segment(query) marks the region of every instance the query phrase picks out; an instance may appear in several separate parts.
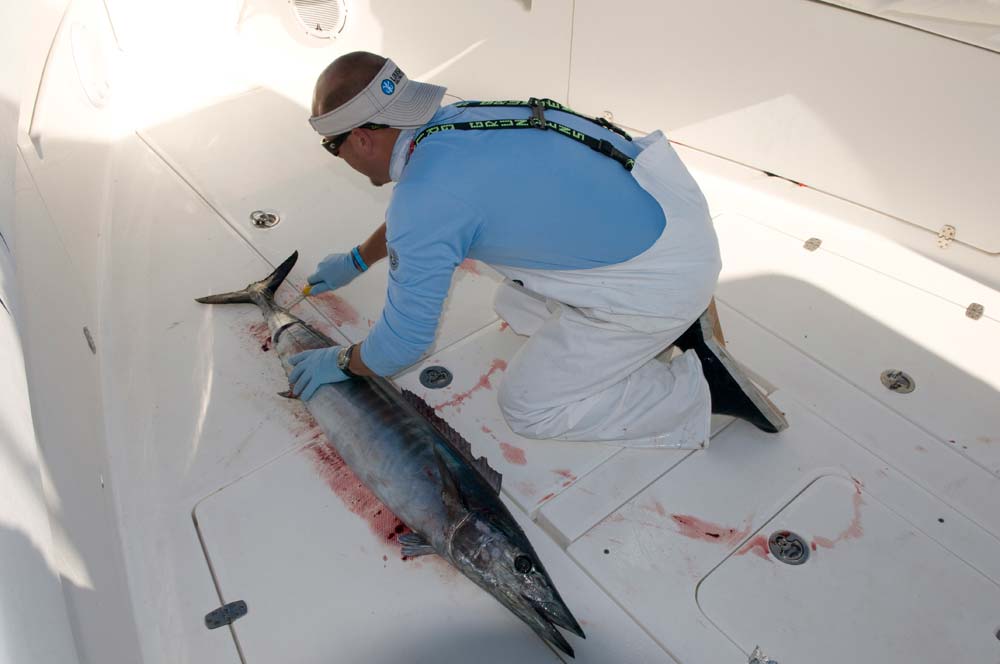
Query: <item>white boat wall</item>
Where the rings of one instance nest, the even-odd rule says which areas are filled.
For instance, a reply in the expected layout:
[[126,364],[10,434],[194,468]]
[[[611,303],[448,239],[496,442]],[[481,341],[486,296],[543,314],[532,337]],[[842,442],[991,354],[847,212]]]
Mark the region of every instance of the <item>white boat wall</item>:
[[[296,249],[301,256],[278,300],[288,304],[320,258],[355,246],[382,222],[390,195],[323,151],[307,120],[315,76],[337,55],[363,49],[391,57],[414,79],[438,83],[465,100],[548,97],[641,134],[662,128],[707,195],[725,264],[716,296],[729,348],[787,415],[791,428],[776,436],[718,417],[705,450],[654,450],[524,439],[508,430],[495,401],[506,363],[523,342],[492,310],[498,273],[472,260],[457,271],[436,340],[426,357],[392,379],[419,395],[503,475],[502,498],[525,530],[588,638],[569,637],[578,661],[684,663],[1000,662],[1000,194],[1000,15],[993,1],[629,0],[522,0],[407,2],[400,0],[1,0],[0,10],[0,393],[0,664],[99,664],[567,661],[494,600],[436,557],[403,558],[396,523],[330,452],[300,403],[278,397],[286,382],[255,307],[202,307],[193,299],[261,279]],[[387,267],[378,264],[347,287],[295,306],[294,312],[340,341],[361,341],[382,311]],[[442,390],[422,385],[421,371],[443,365],[454,377]],[[209,630],[205,616],[240,602],[247,611]],[[251,221],[261,211],[280,221],[267,229]]]

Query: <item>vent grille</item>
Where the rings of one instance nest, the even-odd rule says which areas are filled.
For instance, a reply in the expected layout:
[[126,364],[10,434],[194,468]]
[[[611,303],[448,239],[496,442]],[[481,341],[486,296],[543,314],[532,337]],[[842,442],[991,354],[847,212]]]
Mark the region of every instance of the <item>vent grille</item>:
[[330,38],[342,31],[346,20],[346,8],[343,0],[292,0],[291,4],[298,20],[310,35],[322,38]]

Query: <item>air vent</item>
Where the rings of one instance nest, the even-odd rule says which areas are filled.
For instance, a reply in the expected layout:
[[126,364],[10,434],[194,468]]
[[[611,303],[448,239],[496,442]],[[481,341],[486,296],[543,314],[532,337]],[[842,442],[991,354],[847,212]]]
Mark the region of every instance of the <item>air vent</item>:
[[290,0],[290,4],[297,19],[310,36],[325,39],[333,38],[343,30],[346,20],[346,8],[344,0]]

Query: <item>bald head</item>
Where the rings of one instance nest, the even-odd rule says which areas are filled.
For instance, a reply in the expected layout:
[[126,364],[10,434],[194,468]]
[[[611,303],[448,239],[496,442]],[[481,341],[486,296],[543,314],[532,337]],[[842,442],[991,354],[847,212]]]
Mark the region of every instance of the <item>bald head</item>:
[[312,108],[313,117],[322,115],[342,105],[360,93],[375,77],[386,63],[386,58],[369,52],[358,51],[343,55],[334,60],[320,75],[315,86]]

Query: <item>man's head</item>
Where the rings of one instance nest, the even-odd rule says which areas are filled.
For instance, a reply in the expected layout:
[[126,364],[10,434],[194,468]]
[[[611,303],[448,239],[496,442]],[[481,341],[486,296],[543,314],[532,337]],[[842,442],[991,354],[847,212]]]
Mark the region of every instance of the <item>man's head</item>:
[[353,52],[337,58],[322,72],[315,85],[310,122],[314,129],[325,137],[324,144],[331,153],[341,157],[355,170],[367,176],[375,186],[380,186],[390,181],[389,166],[392,150],[401,128],[416,128],[428,122],[438,108],[445,88],[409,80],[392,61],[373,53]]

